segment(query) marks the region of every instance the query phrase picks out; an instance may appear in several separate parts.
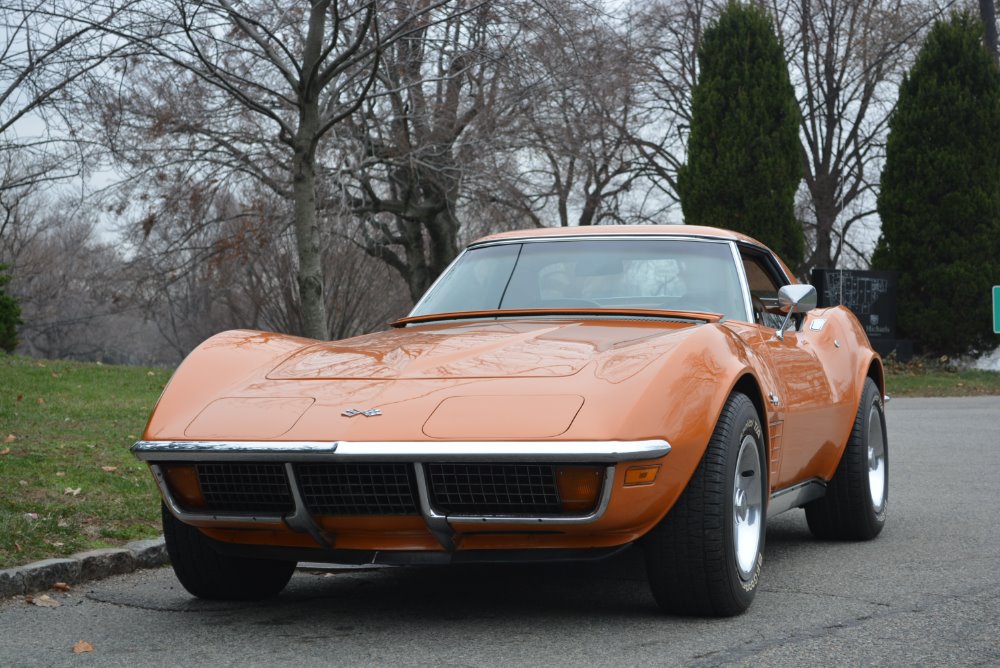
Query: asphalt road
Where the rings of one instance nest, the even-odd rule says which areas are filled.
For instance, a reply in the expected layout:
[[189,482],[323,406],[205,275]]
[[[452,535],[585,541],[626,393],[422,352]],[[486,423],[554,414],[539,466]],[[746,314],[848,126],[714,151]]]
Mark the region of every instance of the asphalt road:
[[[875,542],[842,544],[816,541],[809,534],[801,510],[774,519],[768,530],[765,567],[761,588],[749,613],[730,620],[667,618],[656,610],[638,554],[628,553],[599,565],[455,568],[390,568],[297,573],[282,596],[262,604],[219,604],[191,599],[166,569],[147,571],[81,586],[68,593],[49,593],[63,605],[49,609],[14,600],[0,602],[0,666],[369,666],[543,666],[724,665],[769,666],[835,665],[948,666],[1000,665],[1000,397],[955,399],[897,399],[889,405],[890,467],[890,514],[885,530]],[[81,639],[93,645],[93,652],[73,655],[71,647]]]

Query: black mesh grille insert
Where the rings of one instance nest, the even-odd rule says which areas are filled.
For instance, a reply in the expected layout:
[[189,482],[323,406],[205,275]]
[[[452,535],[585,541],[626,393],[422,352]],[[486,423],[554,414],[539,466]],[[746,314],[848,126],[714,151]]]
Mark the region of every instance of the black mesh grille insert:
[[428,464],[432,505],[440,512],[450,514],[475,515],[557,515],[563,514],[552,464],[478,464],[460,463],[456,464]]
[[295,509],[283,465],[272,463],[200,463],[196,466],[201,490],[208,509],[213,511],[232,512],[285,513]]
[[296,466],[296,476],[307,507],[311,513],[322,515],[410,515],[418,513],[412,465],[400,463],[338,463],[334,464],[301,464]]

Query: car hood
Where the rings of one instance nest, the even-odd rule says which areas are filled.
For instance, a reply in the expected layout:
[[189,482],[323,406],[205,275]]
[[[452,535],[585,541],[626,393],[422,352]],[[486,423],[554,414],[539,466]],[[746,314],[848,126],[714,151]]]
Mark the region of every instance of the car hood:
[[[414,441],[426,439],[516,439],[625,437],[634,431],[642,439],[661,432],[637,419],[642,410],[637,402],[664,369],[686,384],[676,389],[691,397],[695,385],[715,386],[718,369],[708,368],[710,341],[726,339],[717,324],[651,318],[588,320],[534,318],[420,325],[333,342],[318,342],[256,332],[233,332],[217,335],[193,352],[167,388],[147,428],[146,439],[243,440],[351,440]],[[661,409],[650,414],[659,422],[663,413]]]
[[620,356],[627,348],[650,343],[692,328],[690,323],[658,323],[655,328],[632,326],[618,322],[557,322],[541,320],[534,321],[496,322],[413,328],[388,331],[341,341],[319,343],[302,349],[281,362],[267,374],[268,380],[431,379],[553,377],[573,375],[590,362],[605,357]]

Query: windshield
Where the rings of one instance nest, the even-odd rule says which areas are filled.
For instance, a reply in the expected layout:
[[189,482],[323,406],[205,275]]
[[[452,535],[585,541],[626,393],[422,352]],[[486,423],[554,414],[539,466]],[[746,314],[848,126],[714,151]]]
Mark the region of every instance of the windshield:
[[455,263],[409,315],[413,316],[468,311],[575,308],[588,309],[613,308],[633,308],[714,312],[736,320],[746,320],[744,303],[736,266],[728,243],[698,240],[650,239],[567,239],[500,244],[469,249]]

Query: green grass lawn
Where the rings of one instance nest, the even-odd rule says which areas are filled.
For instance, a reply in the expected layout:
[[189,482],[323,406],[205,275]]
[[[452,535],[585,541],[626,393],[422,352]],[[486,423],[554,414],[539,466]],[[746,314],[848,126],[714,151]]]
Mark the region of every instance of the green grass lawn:
[[933,397],[956,396],[1000,395],[1000,372],[956,368],[936,362],[916,359],[912,362],[904,364],[889,361],[886,365],[886,391],[891,396],[916,396]]
[[129,453],[128,447],[140,436],[151,409],[170,375],[170,370],[37,360],[0,354],[0,569],[98,547],[118,546],[132,540],[159,535],[159,499],[148,468]]
[[[156,536],[160,533],[158,496],[148,468],[129,453],[128,447],[139,438],[153,404],[170,375],[171,370],[40,360],[0,355],[0,569],[98,547],[118,546],[132,540]],[[887,388],[891,396],[948,396],[1000,394],[1000,372],[956,371],[946,366],[917,361],[906,365],[894,363],[888,365]]]

